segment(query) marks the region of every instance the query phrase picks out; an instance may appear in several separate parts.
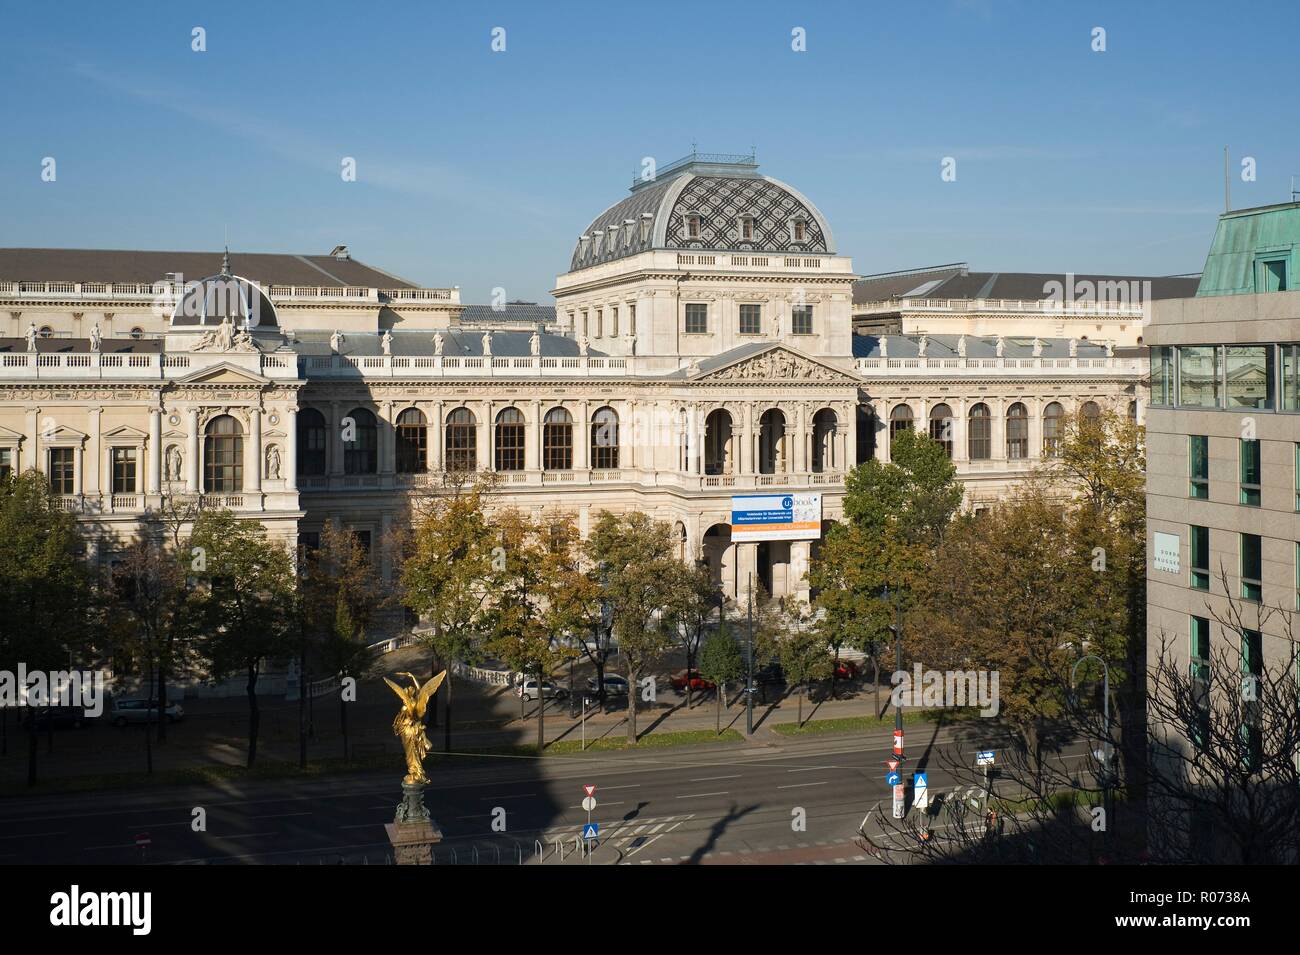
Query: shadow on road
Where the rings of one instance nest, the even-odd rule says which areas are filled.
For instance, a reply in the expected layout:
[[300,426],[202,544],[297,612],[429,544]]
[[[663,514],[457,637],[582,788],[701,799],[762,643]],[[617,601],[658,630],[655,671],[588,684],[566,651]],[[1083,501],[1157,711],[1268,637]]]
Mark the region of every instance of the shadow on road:
[[689,859],[681,864],[688,865],[699,865],[704,855],[711,851],[716,844],[718,839],[730,824],[741,819],[758,808],[755,804],[740,810],[733,804],[728,810],[725,816],[713,823],[710,828],[708,838],[698,847],[693,851]]

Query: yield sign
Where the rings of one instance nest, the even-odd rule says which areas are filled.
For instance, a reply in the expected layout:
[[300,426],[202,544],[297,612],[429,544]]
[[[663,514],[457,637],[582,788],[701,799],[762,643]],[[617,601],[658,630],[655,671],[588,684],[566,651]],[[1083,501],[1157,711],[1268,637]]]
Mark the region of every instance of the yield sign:
[[886,761],[887,763],[887,767],[890,772],[894,772],[898,770],[899,765],[899,761],[891,759]]
[[593,796],[596,789],[596,786],[592,784],[587,784],[583,786],[584,793],[588,796]]

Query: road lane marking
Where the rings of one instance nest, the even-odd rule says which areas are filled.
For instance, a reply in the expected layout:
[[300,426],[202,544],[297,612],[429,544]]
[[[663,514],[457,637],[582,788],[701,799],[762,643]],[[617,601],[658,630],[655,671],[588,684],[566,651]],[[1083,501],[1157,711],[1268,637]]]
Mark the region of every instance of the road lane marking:
[[535,793],[525,793],[519,794],[489,797],[480,797],[480,801],[499,801],[509,799],[525,798],[538,795]]
[[311,815],[311,812],[299,812],[295,813],[286,813],[250,816],[249,819],[264,819],[285,818]]
[[821,770],[826,769],[837,769],[837,766],[816,766],[811,767],[792,769],[788,769],[787,772],[792,773],[796,773]]
[[742,774],[735,774],[731,775],[727,775],[695,778],[688,780],[692,782],[703,781],[712,781],[716,780],[740,778]]
[[822,781],[818,782],[814,782],[799,784],[791,784],[775,787],[778,789],[800,788],[825,785],[830,781]]
[[685,798],[697,798],[722,795],[727,795],[728,791],[722,791],[720,792],[715,792],[695,794],[689,794],[674,796],[678,799]]

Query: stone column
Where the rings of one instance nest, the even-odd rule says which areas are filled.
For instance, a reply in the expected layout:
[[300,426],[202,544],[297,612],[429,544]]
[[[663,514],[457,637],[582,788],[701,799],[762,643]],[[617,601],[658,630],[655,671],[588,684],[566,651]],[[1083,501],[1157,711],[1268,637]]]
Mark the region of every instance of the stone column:
[[102,476],[111,478],[111,470],[105,473],[104,466],[105,450],[102,443],[102,407],[92,407],[88,412],[89,422],[87,443],[89,444],[89,463],[84,465],[82,493],[86,495],[100,494],[107,490],[111,491],[111,482],[102,479]]
[[792,594],[798,599],[806,602],[810,600],[810,593],[807,575],[810,567],[811,553],[811,541],[792,541],[790,545],[790,553],[789,578],[787,584],[788,592]]
[[751,572],[755,591],[761,583],[758,576],[757,561],[757,543],[741,543],[733,545],[736,550],[736,597],[739,604],[743,609],[750,593]]
[[584,400],[578,404],[578,412],[575,416],[573,442],[574,440],[573,457],[574,470],[586,470],[590,468],[590,444],[589,405],[588,401]]
[[297,420],[298,406],[289,406],[285,412],[285,429],[287,433],[283,466],[284,487],[286,491],[297,491],[297,471],[298,443]]
[[146,493],[150,495],[157,495],[161,494],[162,457],[161,421],[162,413],[161,408],[154,407],[150,409],[148,460],[146,467]]
[[199,492],[201,487],[201,475],[199,425],[198,421],[199,415],[198,409],[192,407],[188,412],[187,451],[185,466],[186,491],[191,494]]
[[431,470],[435,473],[441,473],[445,466],[445,422],[443,401],[439,400],[434,405],[431,426],[430,445],[432,452]]
[[540,469],[541,455],[541,402],[533,399],[525,426],[525,458],[524,465],[526,471],[535,472]]
[[331,400],[327,439],[327,473],[332,476],[343,475],[344,453],[342,439],[342,416],[340,412],[340,402]]
[[396,437],[393,413],[393,402],[384,400],[379,407],[380,412],[379,416],[377,442],[378,464],[377,473],[385,475],[394,473],[396,464],[395,457]]
[[701,472],[698,465],[699,444],[697,424],[697,406],[693,403],[689,406],[687,418],[687,433],[686,437],[687,451],[686,474],[697,475]]
[[1005,461],[1007,457],[1005,415],[1006,399],[998,398],[990,400],[991,416],[991,441],[992,447],[991,459]]
[[957,402],[957,406],[954,410],[953,429],[953,461],[959,465],[968,462],[968,406],[967,399],[963,397]]
[[492,407],[491,401],[482,401],[479,407],[478,421],[476,429],[476,458],[478,470],[486,471],[491,469]]
[[251,438],[249,443],[252,456],[252,468],[248,467],[248,455],[245,456],[245,488],[251,493],[260,493],[262,476],[263,458],[261,423],[261,412],[259,408],[255,407],[249,410]]

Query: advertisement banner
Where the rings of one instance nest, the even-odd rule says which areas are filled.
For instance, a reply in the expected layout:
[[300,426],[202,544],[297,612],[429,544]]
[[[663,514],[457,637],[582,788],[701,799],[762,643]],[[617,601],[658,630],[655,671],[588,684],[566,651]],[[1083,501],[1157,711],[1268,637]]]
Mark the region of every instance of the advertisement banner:
[[821,537],[822,501],[820,492],[804,493],[742,495],[732,496],[732,541],[736,543],[767,541],[815,540]]

